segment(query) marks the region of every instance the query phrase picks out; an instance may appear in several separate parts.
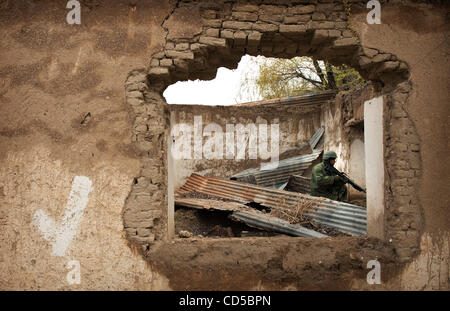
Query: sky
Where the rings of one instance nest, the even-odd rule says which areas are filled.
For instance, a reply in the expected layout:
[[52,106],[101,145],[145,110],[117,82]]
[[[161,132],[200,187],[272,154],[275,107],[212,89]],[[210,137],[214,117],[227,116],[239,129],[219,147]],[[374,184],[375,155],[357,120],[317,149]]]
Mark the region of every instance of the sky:
[[208,81],[201,81],[201,80],[178,82],[168,87],[163,94],[168,104],[208,105],[221,105],[225,106],[250,101],[260,100],[261,98],[253,92],[241,88],[241,84],[245,77],[253,77],[259,73],[258,63],[264,60],[263,56],[253,57],[245,54],[239,63],[237,69],[232,70],[222,67],[218,69],[215,79]]
[[[221,66],[217,71],[215,79],[207,81],[197,80],[194,81],[190,80],[176,83],[168,87],[163,94],[168,104],[205,105],[216,105],[225,106],[252,101],[257,101],[262,99],[258,92],[254,82],[259,73],[259,65],[265,62],[269,62],[274,59],[261,56],[253,57],[255,56],[244,55],[238,65],[237,69],[231,70]],[[315,72],[304,71],[303,73],[310,78],[319,79]],[[246,87],[242,87],[242,83],[246,78],[250,81]],[[325,70],[323,62],[319,61],[320,66]]]

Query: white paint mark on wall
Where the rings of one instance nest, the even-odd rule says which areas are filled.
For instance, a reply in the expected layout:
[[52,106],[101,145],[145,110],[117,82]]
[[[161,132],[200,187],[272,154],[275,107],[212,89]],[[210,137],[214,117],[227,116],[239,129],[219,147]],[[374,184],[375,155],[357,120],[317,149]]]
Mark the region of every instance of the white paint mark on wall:
[[366,186],[365,169],[365,147],[364,142],[360,139],[356,139],[351,142],[350,147],[350,157],[349,159],[350,175],[355,182],[360,185],[364,188]]
[[42,234],[44,238],[52,244],[52,256],[64,256],[68,248],[76,233],[76,230],[80,222],[89,199],[88,198],[89,194],[92,190],[92,182],[87,176],[75,176],[65,209],[65,213],[62,220],[58,226],[52,218],[47,216],[45,212],[41,210],[36,211],[33,218],[33,222]]

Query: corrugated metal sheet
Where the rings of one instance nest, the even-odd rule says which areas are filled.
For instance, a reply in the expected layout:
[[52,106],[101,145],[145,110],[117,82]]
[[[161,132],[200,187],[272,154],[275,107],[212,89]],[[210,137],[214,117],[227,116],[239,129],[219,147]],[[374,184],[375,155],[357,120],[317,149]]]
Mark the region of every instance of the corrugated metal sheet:
[[366,234],[367,220],[366,222],[367,214],[364,208],[354,205],[322,198],[315,197],[303,194],[268,188],[236,181],[225,180],[215,177],[204,177],[193,173],[188,179],[184,185],[179,189],[177,193],[184,194],[191,192],[198,192],[236,201],[242,203],[254,202],[275,209],[286,209],[291,211],[304,207],[302,214],[310,217],[317,222],[330,226],[350,235],[362,235]]
[[231,219],[237,220],[245,223],[249,226],[269,231],[278,232],[286,234],[293,236],[302,237],[308,237],[323,238],[328,236],[310,229],[305,228],[301,226],[292,224],[279,218],[267,215],[263,215],[262,213],[257,213],[241,211],[236,211],[238,212],[233,212],[230,216]]
[[303,176],[297,175],[292,175],[289,179],[289,180],[284,190],[297,192],[305,194],[310,194],[310,185],[311,179]]
[[233,211],[251,209],[243,204],[236,202],[230,202],[214,200],[209,199],[189,198],[183,198],[175,195],[175,205],[183,206],[196,209],[206,209],[206,210],[210,209],[226,211]]
[[302,143],[299,145],[285,150],[285,151],[280,154],[280,159],[284,159],[300,155],[311,154],[313,151],[310,146],[309,142],[305,143]]
[[310,154],[293,157],[279,161],[279,164],[277,168],[272,170],[262,170],[259,168],[248,169],[232,176],[231,179],[266,187],[280,188],[283,184],[287,183],[291,175],[301,175],[312,163],[312,162],[318,158],[321,152],[320,151]]
[[312,150],[315,150],[316,147],[323,135],[325,131],[324,127],[320,127],[313,135],[309,142],[310,145]]
[[234,106],[254,106],[259,105],[257,106],[272,107],[276,107],[284,105],[296,105],[300,106],[305,107],[317,106],[327,102],[330,99],[335,97],[336,93],[332,91],[326,91],[297,96],[293,96],[281,98],[266,100],[257,101],[237,104]]
[[293,236],[304,237],[316,237],[318,238],[327,237],[327,235],[322,234],[313,230],[305,228],[299,225],[291,224],[288,222],[279,218],[257,211],[243,204],[235,202],[229,202],[209,199],[187,198],[176,196],[175,199],[175,204],[181,206],[198,209],[207,210],[214,209],[212,210],[229,211],[233,213],[229,217],[234,220],[246,223],[248,226],[264,230],[283,233]]

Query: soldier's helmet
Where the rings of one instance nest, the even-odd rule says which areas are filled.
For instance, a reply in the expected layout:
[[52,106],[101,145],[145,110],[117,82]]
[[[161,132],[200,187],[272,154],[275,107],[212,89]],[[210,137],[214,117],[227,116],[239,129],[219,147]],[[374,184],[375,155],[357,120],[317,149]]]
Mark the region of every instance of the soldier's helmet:
[[335,159],[337,158],[337,154],[333,151],[328,151],[324,153],[323,156],[323,160],[326,160],[334,158]]

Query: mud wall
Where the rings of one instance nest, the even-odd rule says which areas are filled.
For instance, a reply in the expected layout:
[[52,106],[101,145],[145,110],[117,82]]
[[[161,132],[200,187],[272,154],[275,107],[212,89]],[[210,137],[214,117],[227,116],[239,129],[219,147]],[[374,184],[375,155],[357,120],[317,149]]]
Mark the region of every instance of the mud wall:
[[[67,10],[65,1],[0,1],[0,8],[0,145],[0,289],[11,290],[137,289],[158,289],[157,276],[147,267],[145,262],[130,246],[124,235],[122,214],[124,204],[141,164],[131,139],[133,120],[125,100],[124,82],[132,69],[146,66],[149,54],[161,46],[165,35],[159,26],[172,7],[166,1],[145,1],[136,6],[126,1],[81,1],[81,25],[68,25],[66,21]],[[71,207],[69,197],[76,176],[86,176],[93,183],[89,198],[71,240],[70,228],[64,229],[70,223],[65,216]],[[53,241],[47,241],[44,235],[53,233],[52,229],[38,226],[34,219],[43,212],[68,235],[59,236],[59,241],[67,247],[63,256],[53,256]],[[65,277],[73,268],[66,267],[72,259],[80,263],[81,284],[70,284]]]
[[[338,155],[336,166],[339,170],[347,172],[356,183],[364,187],[366,182],[365,172],[364,123],[364,102],[374,97],[376,93],[372,84],[368,83],[365,85],[352,91],[345,91],[338,93],[335,100],[328,105],[324,105],[321,114],[322,125],[325,129],[324,138],[324,150],[334,150]],[[361,197],[360,193],[350,187],[349,194],[353,197]]]
[[[448,146],[449,125],[446,120],[449,116],[448,99],[449,95],[448,88],[449,72],[439,69],[449,65],[448,44],[445,34],[449,31],[448,16],[442,12],[448,9],[448,4],[443,7],[434,7],[426,3],[412,5],[398,4],[389,6],[383,10],[382,24],[372,28],[364,22],[365,14],[356,10],[352,18],[352,29],[355,29],[364,45],[390,51],[409,64],[411,75],[411,88],[405,85],[391,96],[388,106],[391,110],[386,127],[390,132],[400,134],[397,139],[385,134],[390,146],[386,153],[388,168],[387,175],[391,178],[390,201],[395,201],[395,205],[401,206],[398,214],[409,220],[403,224],[403,236],[416,235],[420,243],[420,253],[411,263],[407,264],[401,278],[401,284],[406,288],[426,289],[449,288],[449,260],[448,256],[449,242],[449,198],[445,194],[445,183],[435,182],[441,180],[449,180],[449,168],[439,163],[449,161]],[[423,207],[422,213],[411,219],[411,215],[404,215],[417,203]],[[405,186],[414,180],[419,181],[412,191],[406,191]],[[386,219],[396,226],[400,224],[396,217]],[[417,139],[413,139],[410,134],[412,127],[417,131]],[[418,197],[414,200],[408,197],[413,191],[417,191]],[[403,174],[400,170],[394,173],[395,167],[403,169]],[[412,232],[408,232],[407,228],[417,228]],[[399,104],[407,98],[407,104]],[[391,203],[386,208],[395,208]],[[420,167],[420,173],[414,170]],[[429,265],[422,265],[426,260]],[[422,223],[423,227],[415,225]],[[404,170],[409,167],[409,171]]]
[[[268,1],[239,5],[233,2],[109,1],[82,1],[82,25],[66,25],[66,8],[58,0],[39,3],[18,0],[0,3],[1,44],[0,55],[0,196],[1,214],[0,289],[271,289],[448,289],[449,243],[447,182],[448,178],[448,74],[448,39],[447,5],[428,5],[425,1],[391,1],[382,5],[382,25],[367,25],[365,1],[348,1],[350,8],[339,1]],[[283,57],[310,55],[353,66],[374,83],[377,94],[382,93],[386,97],[385,118],[386,170],[385,199],[385,240],[345,238],[334,240],[287,239],[223,240],[167,243],[167,136],[169,112],[160,93],[170,83],[189,78],[212,78],[219,66],[235,66],[244,53]],[[80,193],[89,193],[85,207],[68,204],[76,197],[69,195],[77,176],[86,176],[92,183]],[[366,261],[375,257],[382,263],[382,285],[369,286],[366,282]],[[84,211],[76,229],[61,236],[48,228],[67,224],[66,210]],[[67,280],[69,260],[80,261],[81,284],[70,284]],[[57,237],[63,247],[65,256],[53,256]],[[38,221],[52,218],[55,223]],[[135,220],[134,227],[124,224]]]

